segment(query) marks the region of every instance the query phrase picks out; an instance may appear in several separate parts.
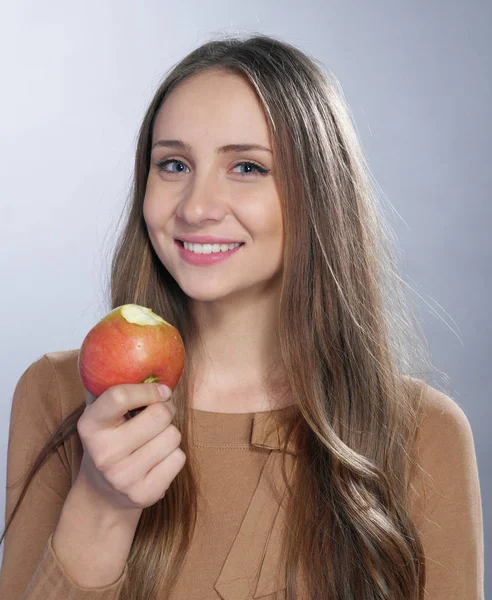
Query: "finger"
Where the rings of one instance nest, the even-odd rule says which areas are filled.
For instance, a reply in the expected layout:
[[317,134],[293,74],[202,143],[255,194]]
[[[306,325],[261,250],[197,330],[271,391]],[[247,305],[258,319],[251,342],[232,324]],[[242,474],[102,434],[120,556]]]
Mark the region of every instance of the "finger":
[[118,467],[132,482],[136,482],[146,477],[153,468],[166,458],[179,446],[181,439],[179,431],[173,426],[167,428],[158,435],[121,461]]
[[150,496],[154,490],[163,488],[167,491],[172,482],[183,467],[186,461],[186,455],[179,446],[173,450],[166,458],[153,467],[141,483],[144,495]]
[[117,461],[131,454],[163,432],[171,424],[176,412],[176,408],[171,399],[170,401],[157,403],[147,406],[141,413],[117,427],[111,434],[111,444],[113,448],[118,448],[118,453],[113,459]]
[[121,384],[113,386],[96,399],[91,407],[92,418],[101,428],[120,425],[125,421],[124,416],[130,410],[147,406],[153,403],[162,401],[162,398],[157,388],[157,384]]

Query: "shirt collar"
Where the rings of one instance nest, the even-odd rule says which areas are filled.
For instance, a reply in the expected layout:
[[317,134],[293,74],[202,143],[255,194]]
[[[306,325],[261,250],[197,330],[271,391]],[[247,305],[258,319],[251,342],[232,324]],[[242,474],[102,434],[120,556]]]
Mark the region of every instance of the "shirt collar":
[[[298,412],[295,403],[282,409],[266,412],[258,412],[254,414],[252,426],[250,443],[254,446],[274,450],[281,450],[285,441],[287,434],[289,422],[277,422],[274,413],[282,413],[282,417],[292,418]],[[295,456],[299,452],[295,439],[294,433],[289,440],[285,451]]]

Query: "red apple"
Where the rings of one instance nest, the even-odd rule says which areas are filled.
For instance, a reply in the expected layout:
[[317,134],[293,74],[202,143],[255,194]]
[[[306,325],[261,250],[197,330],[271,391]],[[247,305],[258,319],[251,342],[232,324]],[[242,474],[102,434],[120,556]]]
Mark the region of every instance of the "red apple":
[[78,363],[79,373],[84,387],[97,398],[111,386],[126,383],[163,383],[173,390],[178,383],[184,368],[185,352],[183,341],[177,329],[149,308],[135,304],[125,304],[114,309],[94,326],[88,333],[83,341],[79,354]]

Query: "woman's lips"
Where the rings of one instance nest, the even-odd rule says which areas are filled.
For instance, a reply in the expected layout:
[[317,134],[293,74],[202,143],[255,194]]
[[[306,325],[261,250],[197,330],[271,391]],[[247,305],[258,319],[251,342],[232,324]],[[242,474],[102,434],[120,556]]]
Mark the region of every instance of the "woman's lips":
[[177,246],[180,257],[190,264],[199,266],[208,265],[213,265],[229,258],[243,247],[244,243],[234,249],[223,252],[222,251],[208,254],[199,254],[186,249],[181,241],[175,239],[175,245]]

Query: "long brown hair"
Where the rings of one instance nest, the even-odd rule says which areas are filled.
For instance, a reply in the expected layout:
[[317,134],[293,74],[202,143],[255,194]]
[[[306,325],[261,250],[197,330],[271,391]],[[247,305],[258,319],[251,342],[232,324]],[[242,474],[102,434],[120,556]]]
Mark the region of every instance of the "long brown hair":
[[[232,37],[205,42],[173,67],[159,86],[145,114],[138,137],[130,205],[112,259],[108,310],[129,302],[150,307],[178,328],[188,349],[199,341],[198,325],[193,321],[189,300],[160,261],[151,244],[142,213],[155,117],[169,93],[186,78],[213,68],[244,76],[258,94],[268,119],[285,225],[284,270],[278,316],[281,355],[278,368],[288,377],[288,391],[296,405],[296,419],[289,425],[287,438],[294,436],[302,449],[296,460],[295,476],[288,488],[287,527],[282,550],[286,568],[286,600],[294,600],[301,571],[305,579],[310,599],[422,600],[425,581],[425,564],[420,537],[411,519],[408,498],[418,413],[414,381],[430,378],[432,365],[419,322],[414,317],[397,264],[395,236],[385,217],[339,82],[324,66],[289,43],[257,33],[246,38]],[[189,413],[186,409],[193,390],[194,367],[188,353],[184,373],[173,395],[178,411],[174,421],[182,433],[181,446],[188,460],[161,501],[143,510],[128,558],[129,574],[120,597],[125,600],[153,600],[167,597],[179,574],[196,524],[197,506],[196,465],[187,433]],[[84,403],[61,424],[36,459],[2,537],[1,542],[36,471],[64,441],[77,433],[77,422],[86,407]],[[272,371],[271,389],[279,391]]]

